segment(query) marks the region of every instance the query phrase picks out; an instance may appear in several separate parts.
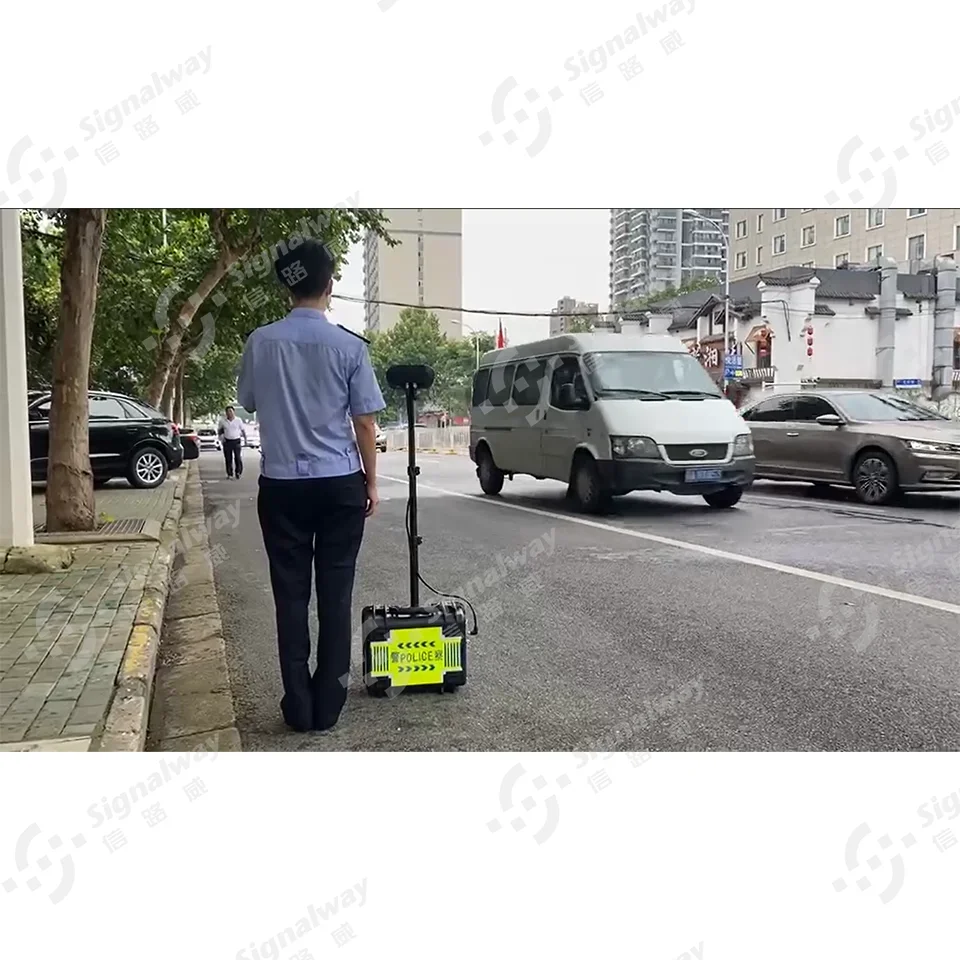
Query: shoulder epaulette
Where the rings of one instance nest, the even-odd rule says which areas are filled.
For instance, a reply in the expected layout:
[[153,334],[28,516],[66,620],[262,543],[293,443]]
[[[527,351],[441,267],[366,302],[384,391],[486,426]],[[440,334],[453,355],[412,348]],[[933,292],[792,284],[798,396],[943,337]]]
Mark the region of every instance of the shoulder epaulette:
[[344,325],[336,324],[340,329],[362,340],[369,345],[370,342],[367,338],[343,326]]

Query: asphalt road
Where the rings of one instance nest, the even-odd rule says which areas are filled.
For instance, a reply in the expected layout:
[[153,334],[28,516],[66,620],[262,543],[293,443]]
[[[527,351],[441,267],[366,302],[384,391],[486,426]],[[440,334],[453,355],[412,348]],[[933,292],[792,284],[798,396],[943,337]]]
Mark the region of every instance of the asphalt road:
[[865,508],[843,491],[816,497],[801,485],[757,484],[733,511],[711,511],[701,500],[640,493],[622,499],[608,518],[584,518],[569,507],[561,484],[518,478],[496,499],[482,496],[466,456],[422,456],[421,487],[422,576],[436,588],[470,595],[480,616],[480,634],[470,640],[468,685],[453,696],[406,693],[392,699],[370,699],[360,683],[359,610],[370,602],[405,602],[408,598],[405,459],[401,453],[380,456],[382,508],[366,529],[355,593],[354,677],[339,728],[327,734],[295,734],[282,726],[272,598],[256,514],[257,457],[246,450],[246,471],[241,481],[227,482],[219,455],[203,454],[201,469],[236,712],[244,750],[659,750],[960,750],[960,497],[924,495],[890,508]]

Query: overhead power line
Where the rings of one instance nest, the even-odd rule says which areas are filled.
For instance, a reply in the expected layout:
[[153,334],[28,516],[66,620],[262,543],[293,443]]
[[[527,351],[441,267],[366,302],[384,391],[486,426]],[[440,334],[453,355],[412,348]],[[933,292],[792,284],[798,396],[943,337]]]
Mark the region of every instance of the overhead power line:
[[605,311],[578,313],[534,312],[523,312],[503,310],[477,309],[462,307],[419,304],[385,301],[334,293],[332,299],[356,303],[381,305],[424,310],[429,311],[444,311],[503,317],[545,318],[558,317],[566,318],[611,316],[616,315],[617,311]]

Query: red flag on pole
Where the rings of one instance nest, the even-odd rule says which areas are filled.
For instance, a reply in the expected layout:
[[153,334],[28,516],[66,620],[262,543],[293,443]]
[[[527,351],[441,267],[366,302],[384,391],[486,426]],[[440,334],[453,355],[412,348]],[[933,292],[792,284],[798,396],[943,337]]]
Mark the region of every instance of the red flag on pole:
[[498,329],[498,333],[496,341],[496,349],[503,349],[506,344],[502,322],[500,321]]

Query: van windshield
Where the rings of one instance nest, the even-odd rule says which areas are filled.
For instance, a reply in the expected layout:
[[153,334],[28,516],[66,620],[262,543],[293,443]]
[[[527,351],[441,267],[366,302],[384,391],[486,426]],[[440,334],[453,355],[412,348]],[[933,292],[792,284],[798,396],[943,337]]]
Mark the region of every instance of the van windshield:
[[672,398],[722,399],[723,395],[698,361],[688,353],[674,353],[647,351],[610,351],[585,355],[584,362],[595,394],[599,397],[628,397],[653,392]]

